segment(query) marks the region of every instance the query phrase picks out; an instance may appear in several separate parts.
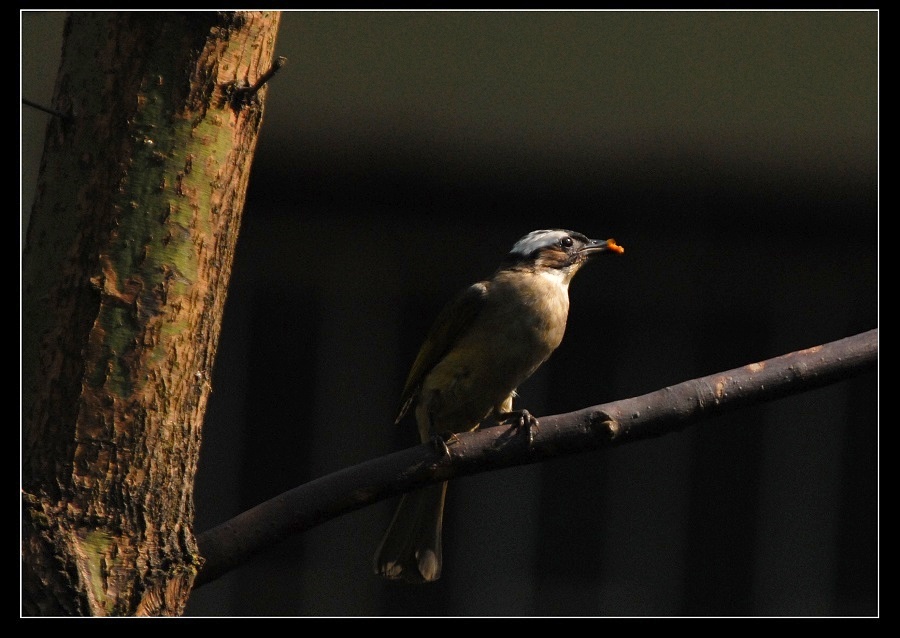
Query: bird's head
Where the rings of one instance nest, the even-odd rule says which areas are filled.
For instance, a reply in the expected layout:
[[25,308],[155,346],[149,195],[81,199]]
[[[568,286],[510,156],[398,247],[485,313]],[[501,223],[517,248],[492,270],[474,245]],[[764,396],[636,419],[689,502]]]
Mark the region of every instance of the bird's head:
[[507,256],[504,266],[508,268],[518,268],[559,271],[566,284],[583,264],[593,255],[604,252],[623,253],[625,249],[618,245],[614,239],[599,240],[591,239],[578,232],[561,229],[534,230],[516,242]]

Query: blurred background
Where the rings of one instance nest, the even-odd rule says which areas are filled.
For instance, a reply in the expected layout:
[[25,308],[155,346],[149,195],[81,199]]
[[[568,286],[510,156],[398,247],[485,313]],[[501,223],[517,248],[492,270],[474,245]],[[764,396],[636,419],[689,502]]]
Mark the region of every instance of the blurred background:
[[[517,238],[534,229],[561,227],[620,242],[626,254],[594,261],[573,281],[567,337],[548,363],[520,389],[519,405],[540,416],[612,401],[866,331],[878,326],[878,13],[873,11],[291,12],[284,13],[276,50],[289,61],[270,84],[215,369],[195,495],[198,533],[298,484],[416,443],[412,420],[392,426],[407,371],[434,316],[457,290],[491,274]],[[191,595],[189,616],[833,616],[878,614],[878,379],[874,373],[827,388],[743,410],[655,440],[461,479],[451,484],[445,522],[443,579],[421,588],[383,581],[372,574],[370,561],[397,503],[392,499],[341,517],[279,545]],[[50,104],[66,13],[25,11],[22,15],[22,92],[27,99]],[[47,115],[25,107],[22,116],[23,234],[34,191]]]

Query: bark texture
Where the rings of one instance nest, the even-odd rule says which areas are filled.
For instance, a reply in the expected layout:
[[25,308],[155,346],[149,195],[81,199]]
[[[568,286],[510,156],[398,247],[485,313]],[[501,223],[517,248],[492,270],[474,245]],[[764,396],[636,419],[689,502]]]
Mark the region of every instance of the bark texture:
[[29,615],[176,615],[182,613],[200,563],[193,531],[193,485],[211,373],[253,152],[261,122],[265,89],[246,95],[236,88],[254,82],[270,68],[279,18],[278,12],[74,12],[67,23],[62,61],[55,90],[54,108],[68,116],[50,120],[23,261],[23,613]]

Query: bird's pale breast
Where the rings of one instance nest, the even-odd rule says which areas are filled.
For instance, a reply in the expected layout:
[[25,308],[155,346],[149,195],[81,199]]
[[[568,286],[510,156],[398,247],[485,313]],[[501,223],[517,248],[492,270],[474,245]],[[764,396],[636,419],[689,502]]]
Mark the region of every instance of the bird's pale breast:
[[421,431],[424,418],[430,425],[430,433],[467,431],[478,425],[550,356],[562,340],[568,311],[567,283],[551,273],[546,276],[512,272],[494,278],[486,304],[472,325],[449,352],[424,378],[417,414]]

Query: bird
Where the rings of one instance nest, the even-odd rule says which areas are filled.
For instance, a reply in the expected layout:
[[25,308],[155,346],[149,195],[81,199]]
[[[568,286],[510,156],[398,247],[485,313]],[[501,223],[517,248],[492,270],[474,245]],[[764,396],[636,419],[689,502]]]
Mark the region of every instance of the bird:
[[[614,239],[596,240],[569,229],[534,230],[516,241],[491,278],[475,283],[462,291],[439,313],[412,365],[401,395],[401,405],[396,424],[413,410],[422,442],[451,443],[458,433],[476,430],[488,418],[533,432],[538,420],[526,410],[512,410],[516,389],[544,363],[561,343],[567,322],[569,306],[568,287],[574,275],[594,254],[625,252]],[[438,580],[442,570],[442,522],[448,482],[427,485],[403,496],[373,559],[374,573],[387,579],[419,584]]]

